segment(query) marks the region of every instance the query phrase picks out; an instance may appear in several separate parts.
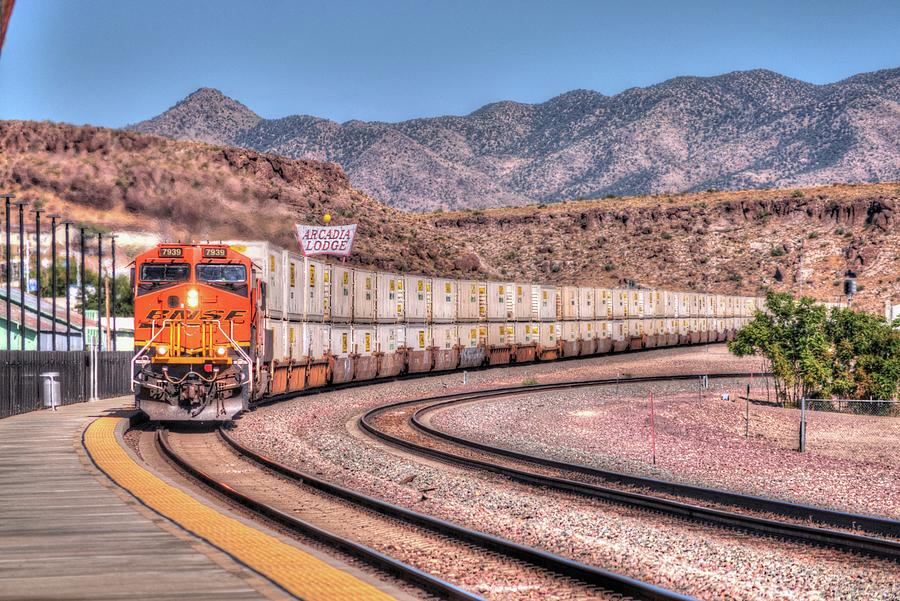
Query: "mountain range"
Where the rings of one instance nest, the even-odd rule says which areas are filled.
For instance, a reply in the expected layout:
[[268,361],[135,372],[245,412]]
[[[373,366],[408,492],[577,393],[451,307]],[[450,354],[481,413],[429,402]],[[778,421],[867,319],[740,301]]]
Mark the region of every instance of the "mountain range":
[[257,150],[289,157],[340,163],[353,186],[394,207],[417,211],[449,210],[555,202],[567,199],[693,191],[822,185],[834,182],[870,182],[900,179],[900,68],[860,74],[833,84],[815,85],[763,70],[735,72],[713,77],[679,77],[645,88],[632,88],[610,97],[587,89],[567,92],[538,105],[504,101],[487,105],[468,115],[413,119],[397,123],[350,121],[341,123],[305,114],[267,120],[215,89],[201,88],[158,116],[128,127],[135,131]]

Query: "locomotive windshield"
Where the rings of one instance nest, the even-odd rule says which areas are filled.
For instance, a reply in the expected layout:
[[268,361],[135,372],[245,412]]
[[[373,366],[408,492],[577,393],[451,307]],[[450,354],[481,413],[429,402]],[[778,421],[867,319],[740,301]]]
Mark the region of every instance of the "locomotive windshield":
[[146,263],[141,266],[140,275],[140,280],[148,282],[173,282],[186,281],[189,277],[190,270],[188,264],[184,263]]
[[198,264],[196,267],[196,276],[198,281],[213,283],[244,283],[246,280],[246,267],[241,264]]
[[185,263],[144,263],[140,268],[138,288],[138,294],[144,294],[161,288],[165,288],[188,280],[190,276],[190,266]]
[[248,288],[247,283],[247,273],[246,266],[242,264],[201,263],[196,265],[196,278],[198,282],[203,282],[212,286],[224,289],[230,292],[246,296]]

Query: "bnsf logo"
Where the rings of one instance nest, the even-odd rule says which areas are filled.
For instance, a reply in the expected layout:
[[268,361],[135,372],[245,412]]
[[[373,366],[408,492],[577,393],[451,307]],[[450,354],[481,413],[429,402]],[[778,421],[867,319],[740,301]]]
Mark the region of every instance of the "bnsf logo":
[[248,312],[244,310],[234,310],[230,311],[226,314],[224,310],[218,309],[208,309],[203,311],[197,310],[173,309],[155,309],[148,312],[138,326],[140,328],[151,328],[151,321],[178,320],[192,321],[197,320],[232,320],[241,318],[247,315]]

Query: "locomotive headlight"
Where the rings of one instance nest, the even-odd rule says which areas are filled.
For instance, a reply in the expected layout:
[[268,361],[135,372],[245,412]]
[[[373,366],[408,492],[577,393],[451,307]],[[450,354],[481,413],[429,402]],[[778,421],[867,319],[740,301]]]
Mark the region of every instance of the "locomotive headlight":
[[224,356],[226,352],[226,348],[223,346],[218,346],[216,350],[216,354],[219,356]]
[[163,345],[161,345],[156,348],[157,352],[158,355],[162,356],[167,354],[168,350],[167,346]]
[[186,296],[186,305],[190,308],[197,308],[199,305],[199,292],[195,289],[188,289]]

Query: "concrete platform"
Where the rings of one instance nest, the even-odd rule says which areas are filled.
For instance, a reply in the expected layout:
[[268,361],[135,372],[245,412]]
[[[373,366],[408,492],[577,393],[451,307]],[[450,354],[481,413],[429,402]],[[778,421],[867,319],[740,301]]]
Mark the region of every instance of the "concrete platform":
[[139,599],[254,600],[287,596],[222,554],[203,546],[130,499],[89,464],[81,446],[81,431],[92,418],[108,414],[110,409],[123,406],[125,398],[66,406],[56,412],[40,411],[0,420],[0,600],[58,599],[63,600]]

